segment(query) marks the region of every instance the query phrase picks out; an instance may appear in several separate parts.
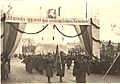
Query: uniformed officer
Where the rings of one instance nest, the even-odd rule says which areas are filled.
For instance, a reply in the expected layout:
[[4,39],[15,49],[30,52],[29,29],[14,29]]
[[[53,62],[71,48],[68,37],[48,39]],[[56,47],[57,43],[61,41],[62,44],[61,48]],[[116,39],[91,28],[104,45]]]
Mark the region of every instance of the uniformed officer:
[[39,54],[40,55],[35,56],[34,59],[35,59],[34,62],[35,70],[39,72],[40,74],[44,74],[43,73],[44,66],[43,68],[44,64],[44,61],[43,56]]
[[50,78],[53,77],[54,64],[54,58],[51,53],[48,53],[47,57],[45,59],[45,63],[46,67],[45,65],[46,75],[48,79],[48,83],[51,83]]
[[86,74],[87,72],[89,76],[90,73],[88,68],[88,64],[87,61],[84,57],[84,55],[78,54],[77,55],[74,61],[75,63],[74,67],[75,65],[74,69],[75,68],[74,76],[76,77],[76,83],[86,83]]
[[57,63],[57,74],[56,75],[60,77],[60,82],[63,82],[62,77],[64,77],[65,71],[65,63],[66,63],[65,59],[65,55],[63,51],[60,51],[60,54],[57,59],[58,60]]
[[26,56],[22,62],[20,63],[25,63],[25,67],[27,72],[32,73],[32,69],[34,68],[34,61],[32,57],[33,56]]
[[66,58],[67,68],[70,69],[72,62],[73,59],[70,53],[66,56]]

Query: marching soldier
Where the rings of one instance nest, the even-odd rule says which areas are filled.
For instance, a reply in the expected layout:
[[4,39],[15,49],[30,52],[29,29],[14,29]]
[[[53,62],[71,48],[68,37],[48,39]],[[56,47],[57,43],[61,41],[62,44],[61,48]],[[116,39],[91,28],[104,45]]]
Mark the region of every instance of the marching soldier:
[[111,39],[106,47],[106,55],[110,56],[111,57],[115,56],[114,55],[114,46],[112,44]]
[[78,53],[76,51],[73,56],[74,64],[73,69],[73,73],[72,73],[74,77],[76,74],[76,69],[77,69],[76,65],[77,61],[76,63],[76,59],[78,55]]
[[74,64],[74,73],[73,71],[75,78],[76,76],[76,83],[86,83],[86,74],[87,72],[89,76],[90,72],[89,74],[88,64],[85,58],[84,59],[84,55],[78,54],[77,55],[74,60],[75,64],[74,62],[75,66]]
[[1,64],[1,79],[5,80],[9,78],[8,75],[10,72],[10,66],[8,61],[4,61],[6,60],[2,58],[1,61],[2,59]]
[[41,74],[43,74],[43,70],[44,66],[43,68],[44,64],[44,60],[42,55],[38,55],[34,57],[35,61],[34,62],[35,70],[39,72]]
[[69,53],[66,57],[67,68],[70,69],[72,63],[72,59],[73,60],[71,55]]
[[58,56],[57,61],[57,74],[56,75],[60,77],[60,82],[62,82],[62,77],[64,77],[65,71],[65,62],[66,64],[65,59],[64,52],[62,50],[60,53],[60,56]]
[[50,54],[52,53],[48,53],[47,57],[45,58],[45,62],[46,68],[45,66],[46,71],[46,75],[48,79],[48,83],[51,83],[50,78],[53,77],[53,73],[54,65],[54,57]]
[[34,61],[32,57],[30,56],[26,56],[22,62],[20,63],[25,63],[25,67],[27,72],[32,73],[32,69],[34,68],[34,64],[33,61]]

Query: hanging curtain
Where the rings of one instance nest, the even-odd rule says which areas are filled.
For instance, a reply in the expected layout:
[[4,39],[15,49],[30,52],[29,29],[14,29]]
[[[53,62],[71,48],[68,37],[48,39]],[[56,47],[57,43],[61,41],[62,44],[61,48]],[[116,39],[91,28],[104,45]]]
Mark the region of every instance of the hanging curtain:
[[6,79],[6,74],[7,76],[10,72],[10,57],[15,51],[19,43],[22,36],[22,33],[19,33],[16,29],[15,31],[14,27],[18,29],[19,28],[22,30],[24,30],[25,26],[25,24],[13,23],[2,22],[3,31],[3,35],[5,35],[1,38],[3,38],[3,51],[1,59],[2,60],[1,67],[1,74],[2,72],[1,77],[4,79]]
[[[85,46],[83,45],[85,45],[83,40],[82,35],[77,36],[79,37],[80,41],[80,42],[83,46],[84,50],[86,50]],[[74,25],[75,29],[77,33],[77,34],[81,32],[80,27],[79,25]]]
[[[14,45],[9,55],[9,57],[12,56],[12,55],[15,51],[19,44],[22,37],[22,33],[18,32],[17,35]],[[23,31],[25,28],[26,24],[19,24],[19,29]]]
[[83,46],[87,53],[87,55],[88,53],[91,58],[93,54],[92,53],[92,31],[91,26],[81,25],[76,25],[74,26],[77,33],[79,33],[85,29],[86,28],[85,32],[81,35],[80,34],[79,38]]
[[19,27],[20,30],[24,30],[25,29],[25,25],[27,24],[12,23],[9,23],[3,22],[3,35],[4,33],[3,42],[3,58],[5,58],[6,60],[6,58],[14,53],[21,39],[22,35],[23,34],[19,32],[12,27],[16,27],[18,29]]
[[6,47],[9,34],[10,24],[8,24],[4,22],[3,23],[2,25],[3,29],[3,36],[4,34],[3,41],[3,52],[5,52]]
[[80,28],[82,32],[84,29],[85,28],[87,28],[85,32],[82,34],[83,40],[85,44],[85,47],[91,57],[93,55],[92,50],[92,45],[93,47],[92,40],[92,30],[91,26],[87,26],[81,25]]
[[[4,22],[3,25],[3,35],[4,33],[3,42],[3,58],[7,60],[8,56],[10,53],[13,47],[17,36],[17,32],[19,31],[13,29],[15,28],[12,28],[13,26],[17,28],[19,27],[19,24],[18,23],[8,23]],[[10,25],[12,24],[12,26]]]

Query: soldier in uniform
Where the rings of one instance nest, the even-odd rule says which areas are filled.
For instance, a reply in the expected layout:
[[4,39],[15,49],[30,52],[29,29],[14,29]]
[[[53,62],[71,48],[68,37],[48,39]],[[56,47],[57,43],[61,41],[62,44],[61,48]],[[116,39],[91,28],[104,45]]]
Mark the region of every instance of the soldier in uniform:
[[57,74],[56,75],[60,77],[60,82],[62,82],[62,77],[64,77],[65,71],[65,62],[66,64],[64,53],[63,51],[60,51],[60,56],[57,57]]
[[75,52],[73,56],[74,64],[73,69],[73,73],[72,73],[74,77],[76,74],[76,68],[77,70],[76,64],[76,62],[77,64],[76,59],[78,55],[78,52]]
[[50,78],[53,77],[54,64],[54,58],[51,53],[48,53],[47,57],[45,58],[45,62],[46,68],[45,66],[46,74],[46,75],[48,79],[48,83],[51,83]]
[[70,52],[66,57],[67,68],[70,69],[72,63],[72,59],[73,61],[71,54],[70,56]]
[[25,63],[25,67],[27,72],[32,73],[32,69],[34,68],[34,64],[33,61],[34,61],[32,57],[30,56],[26,56],[22,62],[20,63]]
[[9,78],[8,75],[10,72],[9,68],[9,64],[7,60],[6,62],[5,59],[0,59],[2,60],[1,63],[1,79],[5,80]]
[[44,62],[43,64],[44,60],[42,55],[38,55],[34,57],[35,61],[34,62],[35,70],[39,72],[41,74],[43,74],[43,70],[44,66],[43,68],[44,64]]
[[21,54],[19,54],[18,58],[19,56],[19,59],[23,60],[21,59],[23,59]]
[[75,63],[74,68],[74,75],[76,78],[76,83],[86,83],[86,74],[87,72],[89,76],[90,72],[89,74],[88,64],[85,58],[84,59],[84,55],[78,54],[77,53],[77,57],[76,55],[74,62],[75,62],[74,65]]
[[114,57],[114,46],[112,44],[111,39],[106,47],[106,54],[110,57]]

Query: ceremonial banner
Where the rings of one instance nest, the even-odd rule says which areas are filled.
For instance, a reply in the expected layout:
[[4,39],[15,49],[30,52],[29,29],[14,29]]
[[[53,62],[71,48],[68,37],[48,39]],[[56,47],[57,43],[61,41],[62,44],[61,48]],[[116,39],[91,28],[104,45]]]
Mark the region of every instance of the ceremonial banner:
[[[80,40],[80,41],[84,48],[86,53],[89,54],[87,55],[91,57],[89,58],[91,58],[93,54],[92,53],[92,48],[93,46],[92,41],[92,37],[91,39],[92,35],[91,30],[91,26],[81,25],[83,26],[79,25],[76,25],[74,26],[77,33],[79,33],[83,31],[85,32],[83,34],[79,36],[78,36]],[[85,28],[85,31],[84,30]]]
[[[40,24],[41,22],[41,24],[45,23],[50,24],[58,24],[65,25],[63,24],[74,25],[90,25],[90,19],[75,18],[55,18],[55,16],[53,20],[53,18],[41,17],[30,17],[20,16],[6,15],[6,19],[5,22],[9,22],[22,23],[33,23]],[[51,11],[49,14],[49,17],[53,17],[51,15]]]
[[3,56],[6,60],[8,57],[8,56],[12,55],[15,51],[19,43],[22,36],[22,33],[19,32],[12,27],[16,27],[18,29],[24,30],[25,26],[25,24],[15,23],[8,23],[4,22],[2,23],[3,25],[3,35],[4,33],[3,42]]

